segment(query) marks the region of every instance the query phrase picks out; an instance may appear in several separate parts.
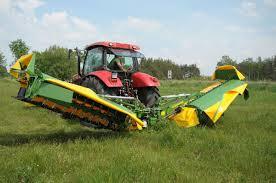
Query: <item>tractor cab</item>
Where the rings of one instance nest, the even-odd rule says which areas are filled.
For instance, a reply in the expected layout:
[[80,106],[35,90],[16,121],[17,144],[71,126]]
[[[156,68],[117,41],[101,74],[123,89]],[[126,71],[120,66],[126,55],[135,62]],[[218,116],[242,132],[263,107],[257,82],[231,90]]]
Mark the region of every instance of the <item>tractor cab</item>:
[[113,42],[98,42],[85,47],[84,61],[81,62],[79,54],[77,50],[78,58],[78,78],[73,81],[76,84],[90,88],[98,94],[131,97],[138,97],[142,103],[149,107],[152,107],[158,99],[160,95],[157,87],[160,85],[158,79],[145,73],[139,72],[139,63],[141,59],[146,58],[143,54],[137,51],[140,49],[137,45]]
[[[92,45],[85,48],[86,51],[84,60],[83,65],[81,69],[82,72],[81,75],[86,75],[92,72],[101,70],[105,70],[118,73],[125,72],[117,66],[116,61],[120,61],[120,64],[121,62],[123,68],[130,73],[133,73],[139,70],[139,63],[142,58],[145,58],[143,54],[139,52],[134,49],[124,49],[124,47],[117,47],[107,46],[104,44],[96,43]],[[112,42],[111,44],[108,45],[112,45]]]

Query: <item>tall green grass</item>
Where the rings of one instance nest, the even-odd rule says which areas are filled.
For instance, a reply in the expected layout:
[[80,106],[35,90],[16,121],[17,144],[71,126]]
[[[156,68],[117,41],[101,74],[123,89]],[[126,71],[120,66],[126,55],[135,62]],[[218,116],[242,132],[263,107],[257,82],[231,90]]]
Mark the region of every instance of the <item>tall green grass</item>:
[[[11,97],[16,95],[18,87],[16,82],[8,79],[0,79],[0,182],[133,182],[175,182],[275,182],[276,152],[275,146],[276,100],[276,83],[249,83],[250,97],[246,102],[240,96],[233,104],[214,128],[206,128],[198,127],[187,129],[182,129],[170,122],[163,121],[158,125],[140,132],[115,132],[107,130],[99,130],[87,128],[79,125],[78,121],[62,119],[60,115],[47,110],[36,107],[29,107]],[[211,83],[207,81],[162,81],[161,94],[187,93],[196,92]]]

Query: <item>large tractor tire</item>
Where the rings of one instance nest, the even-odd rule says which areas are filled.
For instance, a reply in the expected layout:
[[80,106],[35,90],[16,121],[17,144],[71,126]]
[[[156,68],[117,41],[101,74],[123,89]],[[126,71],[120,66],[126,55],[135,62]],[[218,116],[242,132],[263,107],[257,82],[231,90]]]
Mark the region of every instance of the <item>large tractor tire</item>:
[[103,95],[116,95],[116,89],[114,88],[108,88],[101,80],[94,76],[89,76],[84,79],[84,80],[81,84],[82,86],[92,89],[95,93]]
[[158,99],[160,96],[160,94],[158,88],[154,87],[144,87],[146,88],[142,88],[138,89],[138,97],[141,102],[147,107],[153,107],[156,103]]

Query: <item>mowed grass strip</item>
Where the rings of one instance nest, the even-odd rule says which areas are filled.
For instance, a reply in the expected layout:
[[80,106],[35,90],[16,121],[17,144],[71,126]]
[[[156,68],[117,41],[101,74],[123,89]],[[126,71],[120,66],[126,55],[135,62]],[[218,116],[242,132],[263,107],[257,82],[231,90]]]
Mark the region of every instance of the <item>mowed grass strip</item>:
[[[214,128],[205,128],[199,127],[187,129],[181,129],[171,122],[161,121],[160,124],[141,132],[115,132],[107,130],[97,130],[80,126],[78,121],[62,119],[59,114],[37,107],[29,107],[11,97],[17,95],[18,85],[14,80],[0,78],[0,182],[7,182],[133,182],[166,182],[170,181],[187,182],[275,182],[275,159],[276,151],[275,147],[276,99],[276,83],[262,83],[250,82],[250,100],[244,101],[241,96],[236,100]],[[209,85],[210,81],[162,81],[161,94],[187,93],[196,92]]]

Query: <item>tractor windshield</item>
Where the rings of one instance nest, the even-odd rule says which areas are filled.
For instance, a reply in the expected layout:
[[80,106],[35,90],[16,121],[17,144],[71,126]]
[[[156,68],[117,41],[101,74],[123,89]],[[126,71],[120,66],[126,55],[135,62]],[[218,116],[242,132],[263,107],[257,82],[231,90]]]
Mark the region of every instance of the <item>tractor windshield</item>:
[[106,56],[107,64],[107,65],[109,69],[117,71],[122,70],[118,65],[117,63],[122,66],[124,70],[133,71],[133,70],[137,70],[138,64],[134,64],[141,59],[145,57],[144,56],[142,53],[135,51],[131,50],[117,49],[110,49]]
[[111,52],[115,55],[123,57],[128,57],[141,58],[145,58],[145,57],[142,53],[135,51],[131,50],[117,49],[110,49]]

